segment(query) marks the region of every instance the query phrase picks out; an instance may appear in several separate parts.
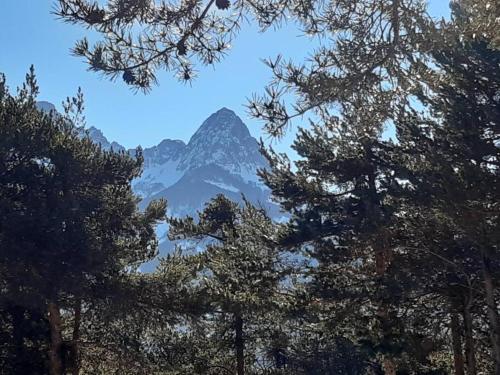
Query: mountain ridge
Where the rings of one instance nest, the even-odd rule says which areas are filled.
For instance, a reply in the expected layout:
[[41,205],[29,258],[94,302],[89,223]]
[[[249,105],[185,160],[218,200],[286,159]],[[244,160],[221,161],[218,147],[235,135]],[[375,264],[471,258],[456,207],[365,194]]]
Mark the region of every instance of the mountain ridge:
[[[186,143],[181,140],[165,138],[156,145],[142,150],[144,161],[142,175],[132,182],[133,189],[142,199],[139,207],[144,208],[152,199],[166,198],[168,205],[168,215],[177,217],[189,215],[194,216],[212,198],[221,193],[237,202],[242,202],[244,197],[253,203],[266,209],[273,218],[281,221],[283,217],[277,205],[271,201],[270,190],[258,179],[257,170],[268,167],[267,161],[262,155],[257,141],[250,133],[247,127],[234,111],[224,107],[207,117]],[[137,148],[127,150],[117,142],[109,141],[100,129],[93,127],[85,129],[84,134],[104,149],[119,152],[123,151],[134,155]],[[161,253],[165,254],[172,250],[174,244],[168,241],[164,228],[158,231]],[[44,104],[42,110],[53,109],[50,105]],[[145,267],[146,271],[154,269],[154,264]]]
[[[191,171],[216,166],[216,169],[212,168],[219,181],[212,181],[224,192],[241,189],[224,183],[224,179],[230,179],[229,175],[241,179],[244,184],[265,189],[256,174],[257,169],[267,167],[267,162],[260,153],[257,140],[252,137],[247,127],[234,111],[224,107],[208,117],[191,137],[187,144],[179,140],[165,139],[157,145],[143,150],[145,162],[143,175],[134,183],[134,188],[146,199],[153,195],[157,195],[159,191],[167,189],[180,181],[182,177]],[[205,183],[206,179],[198,182]]]

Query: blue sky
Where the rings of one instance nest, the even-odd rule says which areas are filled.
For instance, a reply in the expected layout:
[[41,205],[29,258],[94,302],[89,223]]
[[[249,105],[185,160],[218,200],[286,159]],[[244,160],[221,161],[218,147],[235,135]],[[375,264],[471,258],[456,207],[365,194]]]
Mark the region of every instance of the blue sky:
[[[252,26],[244,26],[225,60],[214,67],[202,68],[198,77],[189,85],[181,84],[168,73],[159,75],[160,86],[154,87],[150,94],[135,93],[121,81],[112,82],[92,72],[88,72],[84,63],[69,53],[75,41],[87,34],[87,30],[80,27],[63,23],[50,13],[53,6],[53,0],[0,0],[0,47],[0,71],[6,74],[9,86],[13,88],[21,84],[30,65],[34,63],[41,91],[39,99],[49,101],[59,106],[64,97],[74,95],[78,87],[82,87],[85,95],[87,124],[102,129],[108,139],[116,141],[127,147],[140,145],[147,147],[158,143],[165,138],[188,140],[205,118],[223,106],[232,109],[245,121],[254,137],[262,136],[261,123],[248,117],[244,106],[253,93],[261,93],[271,76],[268,68],[262,63],[262,59],[282,54],[285,58],[298,59],[306,57],[311,48],[312,42],[291,26],[261,34]],[[430,0],[430,12],[437,17],[445,16],[449,13],[447,0]],[[294,133],[289,133],[281,143],[275,146],[279,150],[286,151]]]

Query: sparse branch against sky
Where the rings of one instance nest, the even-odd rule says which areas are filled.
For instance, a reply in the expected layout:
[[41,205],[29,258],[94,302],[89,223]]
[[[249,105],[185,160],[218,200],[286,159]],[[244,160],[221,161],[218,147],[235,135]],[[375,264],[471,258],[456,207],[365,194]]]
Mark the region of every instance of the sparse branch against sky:
[[[199,75],[191,84],[181,84],[169,74],[159,74],[160,85],[147,95],[136,94],[120,80],[112,82],[86,70],[87,66],[79,59],[71,55],[70,51],[76,41],[88,35],[88,30],[63,23],[51,14],[54,4],[53,0],[3,0],[0,5],[0,42],[2,49],[0,56],[0,71],[6,74],[10,86],[14,87],[21,83],[30,65],[34,64],[42,91],[39,99],[49,101],[59,106],[64,97],[75,94],[80,85],[86,97],[86,115],[88,124],[100,128],[109,139],[117,141],[127,147],[133,147],[137,145],[150,146],[165,138],[188,140],[203,120],[221,107],[227,107],[236,111],[248,125],[252,134],[257,137],[261,136],[261,124],[247,115],[245,105],[252,94],[261,92],[273,75],[261,60],[281,54],[287,59],[297,60],[308,56],[315,43],[292,25],[284,25],[281,29],[259,33],[255,25],[245,24],[225,59],[213,67],[200,68]],[[430,13],[437,18],[449,15],[448,0],[430,0]],[[285,151],[294,135],[291,131],[276,149]]]

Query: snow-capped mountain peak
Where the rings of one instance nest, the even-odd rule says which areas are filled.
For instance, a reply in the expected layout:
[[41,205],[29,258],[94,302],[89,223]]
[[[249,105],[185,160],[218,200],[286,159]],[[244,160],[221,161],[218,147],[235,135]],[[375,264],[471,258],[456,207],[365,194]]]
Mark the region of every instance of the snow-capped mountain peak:
[[266,163],[259,151],[257,142],[250,134],[249,130],[240,118],[232,111],[226,108],[222,108],[207,119],[203,123],[191,138],[181,159],[178,167],[183,170],[187,170],[197,168],[211,164],[215,164],[232,173],[240,174],[254,171],[258,168],[264,167]]
[[143,153],[145,159],[144,166],[145,168],[149,168],[166,163],[170,161],[178,161],[180,158],[186,147],[186,145],[183,141],[179,140],[164,139],[156,146],[151,147],[144,150]]
[[89,138],[93,140],[94,143],[97,143],[101,145],[102,149],[107,150],[112,150],[117,152],[120,151],[124,151],[125,149],[126,148],[116,142],[109,142],[102,132],[102,131],[94,127],[89,127],[91,128],[86,129],[87,134]]
[[[278,207],[270,201],[270,191],[259,180],[256,174],[257,169],[267,167],[266,159],[260,153],[258,143],[241,119],[231,109],[223,108],[207,118],[193,135],[187,144],[180,140],[165,139],[155,146],[143,149],[144,167],[142,175],[133,182],[133,188],[142,198],[141,206],[145,207],[150,200],[164,197],[168,203],[168,214],[175,216],[194,215],[212,198],[219,194],[223,194],[235,201],[241,201],[243,195],[252,202],[267,208],[272,218],[281,216]],[[90,126],[82,135],[87,136],[106,150],[121,151],[126,149],[116,142],[110,142],[99,129]],[[173,245],[159,232],[162,253],[169,252]],[[49,102],[38,106],[43,110],[52,109]],[[135,156],[135,149],[130,149],[129,153]]]

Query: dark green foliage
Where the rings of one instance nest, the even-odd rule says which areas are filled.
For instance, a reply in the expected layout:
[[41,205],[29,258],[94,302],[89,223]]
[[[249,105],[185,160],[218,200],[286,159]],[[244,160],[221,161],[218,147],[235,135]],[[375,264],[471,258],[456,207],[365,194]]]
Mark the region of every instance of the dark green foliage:
[[[9,335],[22,335],[24,339],[18,337],[15,350],[37,352],[26,355],[35,360],[48,347],[49,335],[41,338],[40,333],[32,337],[30,332],[24,333],[26,324],[24,315],[33,315],[33,323],[42,327],[40,332],[47,332],[47,308],[52,304],[59,313],[73,311],[76,303],[85,309],[90,308],[93,301],[112,296],[113,285],[127,273],[127,267],[133,267],[155,255],[156,243],[153,225],[164,215],[165,205],[161,202],[154,202],[142,214],[137,207],[138,199],[132,194],[130,182],[141,170],[141,157],[134,158],[127,155],[103,151],[88,139],[79,135],[78,130],[67,117],[39,112],[34,104],[38,89],[32,70],[17,97],[10,95],[3,80],[0,95],[0,265],[2,287],[1,308],[11,327]],[[64,341],[57,350],[60,362],[63,355]],[[51,326],[51,336],[56,328]],[[64,332],[56,332],[60,337]],[[36,344],[25,340],[35,340]]]
[[[275,224],[263,210],[246,201],[241,206],[220,195],[212,199],[196,217],[169,218],[171,240],[178,241],[176,251],[163,259],[155,273],[144,275],[133,270],[156,254],[154,224],[164,216],[165,202],[154,202],[140,213],[129,183],[140,173],[141,157],[103,151],[79,133],[74,124],[83,123],[81,99],[67,100],[65,117],[40,113],[35,107],[36,82],[32,72],[16,98],[10,95],[0,79],[0,357],[1,373],[102,374],[242,374],[296,375],[332,374],[387,375],[500,374],[500,275],[499,226],[500,58],[497,29],[491,29],[490,2],[455,1],[450,22],[432,22],[420,1],[221,1],[169,3],[113,0],[100,5],[81,0],[60,0],[59,13],[69,21],[92,26],[105,38],[92,49],[83,41],[76,52],[87,58],[93,69],[114,76],[120,72],[127,83],[147,89],[154,80],[156,68],[163,67],[190,77],[193,58],[209,64],[219,57],[232,34],[227,23],[251,10],[264,28],[290,16],[298,20],[309,34],[329,34],[331,42],[318,50],[306,66],[270,62],[276,79],[264,98],[257,99],[250,108],[272,135],[280,136],[292,118],[315,109],[310,126],[299,130],[293,147],[301,157],[296,162],[263,147],[271,167],[259,173],[290,219],[286,224]],[[140,45],[123,33],[132,25],[152,37]],[[290,91],[298,95],[292,115],[282,100]],[[395,132],[393,141],[383,136],[387,126]]]
[[[415,200],[415,194],[410,195],[413,215],[405,215],[409,220],[408,233],[420,233],[426,226],[433,225],[432,232],[418,238],[416,245],[422,251],[429,251],[442,267],[436,275],[441,281],[435,280],[434,289],[438,284],[450,301],[451,309],[461,311],[472,326],[479,327],[489,323],[490,343],[490,356],[485,359],[479,350],[474,353],[477,361],[482,361],[476,368],[489,368],[487,362],[496,364],[495,374],[500,372],[500,344],[498,308],[497,303],[500,254],[498,250],[499,238],[498,179],[500,98],[499,51],[489,48],[491,40],[464,38],[462,34],[470,25],[463,8],[457,3],[454,7],[455,25],[451,25],[445,36],[448,42],[445,47],[432,52],[440,72],[427,71],[421,87],[416,93],[418,97],[430,109],[427,115],[412,111],[398,125],[401,147],[406,159],[402,165],[407,171],[414,191],[427,195],[427,199],[421,202]],[[480,339],[471,331],[468,335],[477,347],[483,346]],[[475,311],[470,311],[471,306],[481,306]],[[422,207],[415,207],[418,202]]]
[[309,339],[304,336],[297,344],[293,357],[289,358],[289,366],[297,372],[311,375],[328,374],[328,375],[339,374],[354,375],[362,373],[366,369],[369,358],[366,354],[361,352],[353,343],[348,340],[341,337],[323,339],[319,337],[313,337]]
[[44,375],[48,373],[46,366],[47,357],[46,353],[47,349],[47,339],[49,336],[49,328],[44,315],[36,310],[28,310],[26,307],[17,305],[15,301],[7,301],[2,298],[2,305],[0,308],[0,361],[1,367],[0,374],[29,374]]
[[196,283],[198,292],[204,295],[207,306],[206,314],[199,321],[216,341],[210,343],[219,351],[227,352],[235,349],[235,361],[223,357],[207,359],[207,369],[213,366],[221,366],[228,369],[235,368],[238,374],[243,374],[245,366],[252,368],[258,353],[267,337],[260,326],[262,318],[272,318],[272,311],[279,311],[279,307],[286,304],[287,298],[279,294],[286,289],[281,284],[288,272],[280,257],[276,241],[279,226],[272,223],[263,210],[255,207],[245,200],[244,208],[222,196],[217,196],[200,212],[196,221],[192,218],[178,219],[170,219],[170,238],[175,239],[194,239],[206,241],[206,248],[203,253],[192,257],[198,258]]

